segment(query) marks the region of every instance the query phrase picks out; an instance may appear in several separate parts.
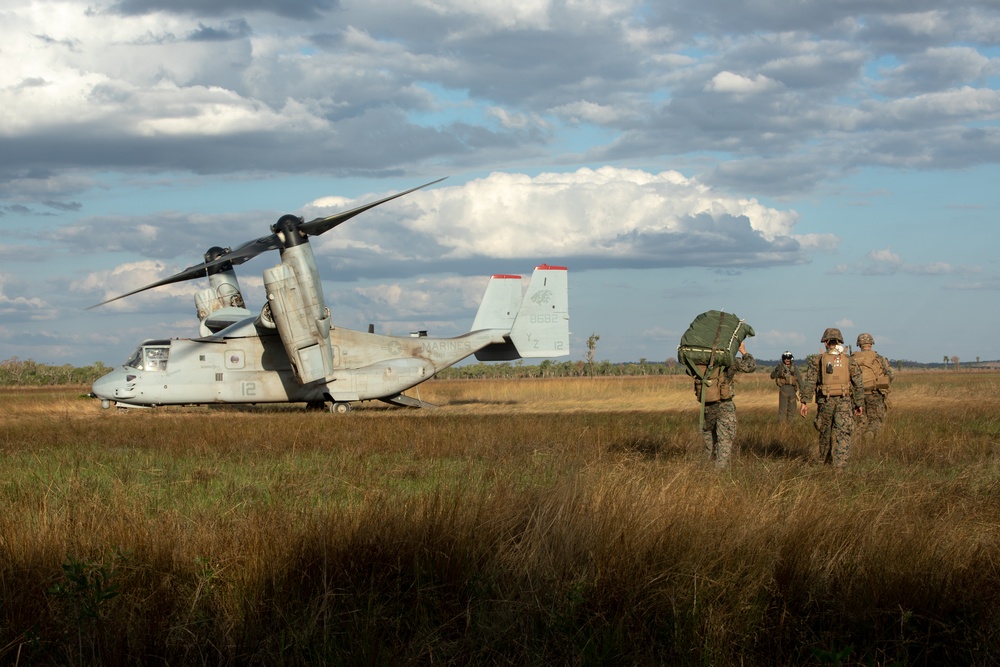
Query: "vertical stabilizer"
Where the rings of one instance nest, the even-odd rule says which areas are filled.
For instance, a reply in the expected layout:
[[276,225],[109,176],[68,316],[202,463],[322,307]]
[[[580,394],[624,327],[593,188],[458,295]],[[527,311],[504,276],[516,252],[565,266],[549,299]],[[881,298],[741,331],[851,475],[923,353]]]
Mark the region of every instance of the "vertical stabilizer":
[[521,357],[554,357],[569,355],[568,271],[566,267],[542,265],[536,267],[511,329],[510,338]]
[[502,329],[508,331],[512,328],[517,311],[521,302],[521,275],[496,274],[491,277],[472,326],[471,331],[476,331],[486,329]]

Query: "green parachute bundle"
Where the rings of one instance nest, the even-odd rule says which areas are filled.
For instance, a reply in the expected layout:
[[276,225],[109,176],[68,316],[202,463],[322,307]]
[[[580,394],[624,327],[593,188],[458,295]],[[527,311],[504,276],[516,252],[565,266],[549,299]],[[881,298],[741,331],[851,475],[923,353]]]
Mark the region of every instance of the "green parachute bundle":
[[678,349],[677,360],[686,367],[687,374],[699,380],[701,410],[699,424],[701,428],[704,424],[704,409],[707,393],[712,385],[718,383],[723,370],[733,365],[744,339],[755,335],[753,328],[736,315],[716,310],[710,310],[697,316],[682,336]]

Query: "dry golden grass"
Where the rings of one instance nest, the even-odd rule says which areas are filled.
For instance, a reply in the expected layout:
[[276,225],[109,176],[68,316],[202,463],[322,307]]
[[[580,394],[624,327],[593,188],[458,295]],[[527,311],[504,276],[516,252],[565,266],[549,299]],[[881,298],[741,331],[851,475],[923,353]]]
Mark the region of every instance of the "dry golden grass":
[[172,664],[313,663],[429,664],[989,664],[1000,648],[1000,393],[1000,373],[899,373],[887,428],[876,442],[855,445],[849,469],[841,475],[811,462],[816,436],[809,419],[777,428],[775,388],[762,373],[739,378],[737,457],[730,471],[718,473],[703,461],[691,381],[682,377],[594,378],[494,381],[448,380],[421,384],[420,398],[442,405],[439,410],[411,411],[366,404],[346,416],[287,408],[185,407],[115,413],[81,397],[84,387],[0,391],[0,599],[19,602],[0,606],[0,662],[38,664],[163,661]]

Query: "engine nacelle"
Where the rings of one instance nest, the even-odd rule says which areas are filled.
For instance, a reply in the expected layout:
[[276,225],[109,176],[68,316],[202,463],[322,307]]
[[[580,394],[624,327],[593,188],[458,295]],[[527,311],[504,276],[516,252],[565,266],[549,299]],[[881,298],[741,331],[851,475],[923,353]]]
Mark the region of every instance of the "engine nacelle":
[[[307,244],[287,250],[283,255],[283,263],[264,271],[263,275],[269,310],[270,319],[274,322],[299,381],[303,384],[325,379],[333,374],[333,357],[329,339],[331,320],[330,312],[323,302],[318,277],[311,281],[314,273],[311,250]],[[294,266],[309,274],[301,281]]]
[[202,322],[214,313],[224,308],[245,308],[245,303],[237,285],[229,283],[222,283],[217,287],[212,287],[199,291],[194,295],[198,318]]
[[[214,313],[225,308],[246,309],[245,304],[235,272],[231,263],[227,261],[220,264],[212,266],[207,270],[210,287],[195,294],[195,303],[199,322],[203,323]],[[218,247],[211,247],[205,254],[206,263],[212,262],[222,256],[228,250]]]

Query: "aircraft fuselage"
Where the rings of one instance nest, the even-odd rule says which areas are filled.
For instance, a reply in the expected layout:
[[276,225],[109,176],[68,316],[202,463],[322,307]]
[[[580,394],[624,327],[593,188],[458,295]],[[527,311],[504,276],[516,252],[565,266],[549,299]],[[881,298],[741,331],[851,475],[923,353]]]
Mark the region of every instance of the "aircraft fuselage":
[[180,405],[222,403],[346,402],[392,397],[428,379],[435,374],[488,345],[504,342],[504,330],[479,330],[454,338],[404,337],[387,336],[333,327],[330,337],[334,370],[332,376],[319,381],[302,384],[296,376],[277,332],[257,329],[249,319],[211,337],[196,339],[149,340],[143,343],[126,363],[95,382],[92,391],[96,397],[126,406]]

